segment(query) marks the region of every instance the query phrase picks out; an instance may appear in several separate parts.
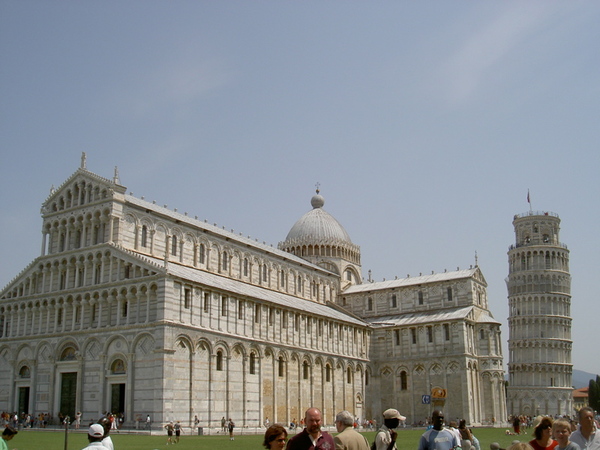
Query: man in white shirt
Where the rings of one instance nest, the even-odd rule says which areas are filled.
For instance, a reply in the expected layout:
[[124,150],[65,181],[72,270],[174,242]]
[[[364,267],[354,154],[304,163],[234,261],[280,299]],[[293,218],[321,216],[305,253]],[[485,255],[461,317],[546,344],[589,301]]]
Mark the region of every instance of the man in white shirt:
[[592,408],[588,407],[582,407],[579,412],[579,420],[580,424],[579,429],[572,433],[570,440],[578,444],[581,450],[600,450],[600,432],[598,432],[594,418],[594,412]]

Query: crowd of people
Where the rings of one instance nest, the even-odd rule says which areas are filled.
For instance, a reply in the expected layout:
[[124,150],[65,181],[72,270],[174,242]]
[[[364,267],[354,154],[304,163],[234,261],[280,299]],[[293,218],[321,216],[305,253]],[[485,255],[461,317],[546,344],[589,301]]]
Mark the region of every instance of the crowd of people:
[[[336,414],[335,424],[338,434],[334,436],[321,430],[322,418],[320,410],[316,408],[309,408],[306,412],[303,421],[305,426],[303,430],[288,440],[288,431],[282,424],[268,425],[264,436],[263,445],[267,450],[350,450],[397,450],[398,434],[395,430],[407,419],[395,409],[389,409],[383,412],[383,423],[377,431],[374,441],[370,446],[366,438],[355,430],[359,423],[347,410]],[[532,428],[533,438],[527,442],[516,440],[506,449],[502,449],[497,443],[490,443],[490,450],[600,450],[600,427],[592,409],[584,406],[578,413],[579,424],[567,418],[554,418],[546,416],[537,416],[530,421],[526,418],[518,416],[519,426],[509,434],[521,435],[523,428]],[[442,410],[434,410],[429,425],[419,440],[418,450],[481,450],[480,444],[472,429],[467,426],[465,420],[451,421],[445,427],[445,419]],[[295,429],[295,418],[288,428]]]
[[[407,420],[397,409],[388,409],[382,413],[383,420],[371,445],[364,436],[356,431],[361,422],[348,411],[340,411],[335,418],[336,436],[322,430],[322,414],[318,408],[309,408],[300,422],[304,429],[288,440],[288,431],[283,424],[271,424],[267,418],[263,423],[266,429],[262,445],[268,450],[398,450],[396,429]],[[506,449],[502,449],[496,442],[489,445],[491,450],[600,450],[600,427],[594,411],[588,407],[584,407],[579,412],[576,420],[566,417],[539,416],[532,418],[521,416],[511,418],[512,430],[506,430],[508,434],[520,436],[531,429],[533,438],[527,442],[516,440]],[[481,450],[480,444],[472,429],[467,426],[465,420],[451,421],[446,425],[443,410],[434,410],[429,424],[419,440],[418,450]],[[114,450],[110,432],[118,429],[119,416],[107,413],[99,421],[89,424],[88,437],[89,445],[82,450]],[[4,429],[0,436],[0,450],[8,449],[7,444],[18,432],[19,427],[23,427],[32,422],[49,420],[48,416],[42,414],[32,421],[28,414],[21,419],[17,414],[0,413]],[[183,426],[179,421],[167,423],[164,427],[167,432],[167,444],[178,444]],[[227,420],[223,416],[220,427],[233,441],[235,424],[231,418]],[[79,427],[82,413],[77,413],[72,423],[68,416],[60,418],[66,423]],[[374,427],[376,420],[361,423],[368,428]],[[289,425],[290,432],[298,426],[295,418]],[[194,423],[197,428],[200,422],[196,415]],[[149,415],[146,423],[150,423]]]

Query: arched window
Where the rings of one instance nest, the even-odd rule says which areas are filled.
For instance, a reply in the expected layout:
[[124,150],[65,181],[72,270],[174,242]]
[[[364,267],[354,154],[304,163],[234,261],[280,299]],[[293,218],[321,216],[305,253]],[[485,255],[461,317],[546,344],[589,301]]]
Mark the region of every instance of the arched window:
[[407,390],[407,373],[406,371],[402,371],[400,375],[400,386],[401,390]]
[[263,281],[266,282],[268,281],[268,271],[267,266],[265,263],[263,266]]
[[397,298],[396,294],[392,294],[391,299],[391,306],[392,308],[396,308],[397,306]]
[[369,297],[367,301],[367,309],[368,311],[372,311],[373,309],[373,301],[372,297]]
[[303,379],[308,380],[309,378],[309,365],[307,361],[304,361],[303,366]]
[[206,253],[205,245],[204,244],[200,244],[199,249],[199,262],[200,264],[204,264],[205,263]]
[[452,289],[453,288],[449,287],[447,289],[447,301],[451,301],[453,300],[453,296]]
[[148,230],[146,225],[144,225],[142,226],[141,237],[141,246],[143,247],[147,247],[147,232]]
[[178,255],[177,254],[177,241],[178,243],[177,237],[178,236],[174,235],[172,237],[172,243],[171,254],[174,256]]
[[331,367],[328,363],[326,366],[326,382],[330,382],[331,380]]
[[244,258],[243,267],[243,272],[244,276],[248,276],[249,272],[249,262],[247,258]]
[[419,291],[418,294],[418,303],[419,305],[423,305],[424,301],[424,296],[422,291]]
[[30,368],[28,366],[24,366],[20,369],[19,374],[20,378],[30,378],[31,376]]
[[228,271],[228,265],[229,259],[228,261],[228,256],[227,252],[223,252],[222,257],[222,270],[226,271],[227,269]]
[[352,371],[350,367],[348,367],[347,370],[347,382],[348,384],[352,383]]
[[280,356],[278,362],[278,375],[279,377],[283,377],[284,375],[284,362],[283,357]]
[[216,361],[216,370],[218,371],[222,371],[223,369],[223,353],[220,349],[218,352],[217,350]]
[[250,352],[249,365],[249,373],[252,374],[256,374],[256,356],[254,352],[252,352],[251,354]]
[[126,300],[125,299],[122,303],[122,317],[125,318],[127,317],[128,313],[128,303],[130,303]]

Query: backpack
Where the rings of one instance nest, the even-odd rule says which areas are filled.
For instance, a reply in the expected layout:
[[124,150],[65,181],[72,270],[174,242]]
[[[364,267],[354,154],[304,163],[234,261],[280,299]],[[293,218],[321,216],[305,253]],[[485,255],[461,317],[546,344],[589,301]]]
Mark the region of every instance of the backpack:
[[376,434],[373,442],[370,448],[370,450],[377,450],[376,440],[379,433],[384,431],[380,430],[382,429],[379,429]]

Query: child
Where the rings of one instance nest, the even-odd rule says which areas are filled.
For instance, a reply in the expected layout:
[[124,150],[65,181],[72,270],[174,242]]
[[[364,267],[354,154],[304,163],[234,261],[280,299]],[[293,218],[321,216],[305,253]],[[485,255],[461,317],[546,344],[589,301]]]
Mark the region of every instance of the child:
[[571,425],[568,420],[560,419],[554,422],[552,426],[552,430],[554,438],[558,443],[556,449],[561,450],[581,450],[578,444],[570,441],[569,438],[571,434]]

